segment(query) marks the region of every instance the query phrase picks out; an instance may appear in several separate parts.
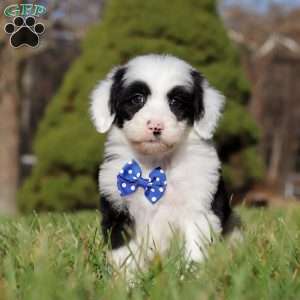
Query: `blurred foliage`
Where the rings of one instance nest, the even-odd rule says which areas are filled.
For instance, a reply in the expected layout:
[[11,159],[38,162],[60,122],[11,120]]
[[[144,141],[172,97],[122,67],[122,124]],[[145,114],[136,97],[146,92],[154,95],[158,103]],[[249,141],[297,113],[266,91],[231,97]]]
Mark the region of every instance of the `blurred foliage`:
[[[212,0],[180,0],[166,1],[113,0],[107,1],[103,21],[91,29],[83,43],[82,55],[73,65],[67,74],[61,88],[49,106],[46,115],[39,128],[34,148],[39,161],[31,176],[25,183],[19,194],[19,200],[23,210],[40,209],[61,210],[95,206],[98,200],[97,185],[97,170],[102,157],[104,136],[97,134],[90,121],[88,113],[90,92],[97,82],[115,65],[124,63],[135,55],[149,53],[169,53],[186,60],[201,71],[213,85],[224,93],[228,100],[224,117],[217,133],[217,144],[225,163],[225,179],[232,189],[238,188],[253,181],[261,176],[261,164],[253,147],[256,143],[258,138],[257,128],[245,109],[245,105],[249,96],[249,87],[241,68],[237,51],[230,43],[223,24],[216,12],[216,3]],[[249,159],[238,165],[231,162],[233,155]]]

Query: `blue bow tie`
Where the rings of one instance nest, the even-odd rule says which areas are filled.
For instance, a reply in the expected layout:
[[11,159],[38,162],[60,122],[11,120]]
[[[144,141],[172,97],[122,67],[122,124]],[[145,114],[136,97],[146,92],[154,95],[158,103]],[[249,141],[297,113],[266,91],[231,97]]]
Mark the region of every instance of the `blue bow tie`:
[[138,163],[134,159],[126,164],[122,169],[117,176],[117,186],[120,193],[121,197],[127,196],[135,192],[138,187],[143,187],[145,196],[152,204],[155,204],[163,195],[165,191],[167,183],[165,174],[163,170],[159,167],[152,170],[149,175],[149,179],[142,178],[142,172],[141,168]]

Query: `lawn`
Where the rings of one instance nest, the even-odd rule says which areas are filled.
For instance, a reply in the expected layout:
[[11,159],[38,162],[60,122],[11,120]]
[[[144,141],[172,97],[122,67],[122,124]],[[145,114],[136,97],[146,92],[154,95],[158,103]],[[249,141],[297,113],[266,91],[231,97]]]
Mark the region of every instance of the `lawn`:
[[254,209],[238,208],[245,225],[244,234],[244,241],[233,248],[225,241],[218,241],[210,250],[210,257],[204,264],[186,269],[180,248],[174,247],[166,259],[155,261],[147,273],[138,275],[139,281],[132,287],[118,277],[114,276],[105,259],[103,242],[99,233],[99,217],[97,212],[84,212],[76,214],[50,214],[34,215],[13,219],[0,219],[0,300],[17,299],[35,300],[84,299],[233,299],[300,299],[300,206],[292,206],[282,209],[277,208],[267,209]]

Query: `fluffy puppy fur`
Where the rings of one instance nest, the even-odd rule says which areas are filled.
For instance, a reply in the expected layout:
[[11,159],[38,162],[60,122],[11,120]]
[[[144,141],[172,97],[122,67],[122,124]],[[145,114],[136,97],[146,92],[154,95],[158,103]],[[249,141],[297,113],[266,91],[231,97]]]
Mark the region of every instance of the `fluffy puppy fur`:
[[[178,231],[185,241],[185,251],[187,259],[198,262],[204,258],[207,246],[212,240],[213,235],[223,233],[231,217],[231,210],[220,172],[220,162],[214,146],[211,140],[223,108],[225,99],[219,92],[210,86],[205,78],[188,63],[169,55],[152,55],[135,57],[125,65],[114,68],[103,81],[97,85],[91,96],[91,115],[96,128],[101,133],[108,132],[105,147],[105,156],[99,172],[99,182],[101,198],[102,228],[103,235],[110,248],[110,257],[113,263],[119,267],[135,268],[137,264],[144,266],[146,262],[152,259],[155,253],[164,254],[174,233]],[[147,177],[152,169],[159,166],[165,170],[168,182],[165,194],[156,204],[152,204],[144,197],[144,191],[141,187],[134,193],[126,197],[120,197],[116,184],[116,176],[125,164],[134,158],[142,166],[143,177]]]

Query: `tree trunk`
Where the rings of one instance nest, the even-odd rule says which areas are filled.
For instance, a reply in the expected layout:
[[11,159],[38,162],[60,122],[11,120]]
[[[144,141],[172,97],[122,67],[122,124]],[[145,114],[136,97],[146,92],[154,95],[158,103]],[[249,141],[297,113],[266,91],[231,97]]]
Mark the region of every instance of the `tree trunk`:
[[2,36],[0,40],[0,63],[1,67],[0,80],[0,215],[10,215],[15,214],[17,210],[16,199],[16,193],[18,184],[19,168],[19,115],[17,85],[17,55],[10,46],[6,36]]

